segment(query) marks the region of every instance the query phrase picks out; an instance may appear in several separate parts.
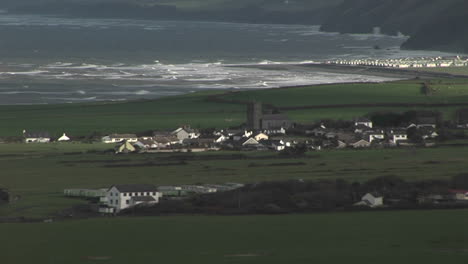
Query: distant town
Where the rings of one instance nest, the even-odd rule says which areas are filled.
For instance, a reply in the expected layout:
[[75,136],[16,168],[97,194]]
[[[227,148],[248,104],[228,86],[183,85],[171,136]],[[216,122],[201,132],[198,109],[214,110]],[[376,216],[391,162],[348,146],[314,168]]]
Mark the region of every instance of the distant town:
[[326,61],[325,64],[337,65],[354,66],[370,66],[374,67],[397,68],[426,68],[449,67],[463,67],[468,66],[468,58],[466,57],[454,56],[456,57],[428,57],[412,58],[390,59],[359,59],[347,60],[343,59],[330,61]]

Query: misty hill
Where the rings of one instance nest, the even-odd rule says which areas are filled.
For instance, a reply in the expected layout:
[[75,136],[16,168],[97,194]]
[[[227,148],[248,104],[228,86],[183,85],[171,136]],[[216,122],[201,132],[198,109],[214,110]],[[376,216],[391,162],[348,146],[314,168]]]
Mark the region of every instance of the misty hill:
[[464,0],[59,0],[3,0],[0,6],[14,12],[61,14],[77,16],[158,19],[202,20],[256,23],[315,24],[322,24],[322,31],[328,31],[346,33],[371,33],[374,27],[380,27],[383,33],[395,35],[400,32],[411,37],[402,47],[410,49],[426,49],[468,52],[468,20],[468,1]]

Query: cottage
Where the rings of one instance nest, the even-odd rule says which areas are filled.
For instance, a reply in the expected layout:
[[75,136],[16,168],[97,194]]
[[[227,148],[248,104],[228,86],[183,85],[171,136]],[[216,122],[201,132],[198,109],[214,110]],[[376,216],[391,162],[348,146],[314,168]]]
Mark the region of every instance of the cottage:
[[26,143],[47,143],[51,141],[51,138],[49,133],[47,132],[29,132],[25,130],[23,130],[23,134],[24,140]]
[[262,144],[266,146],[267,148],[272,149],[276,151],[281,151],[285,149],[286,147],[286,145],[284,141],[280,140],[264,140],[263,139]]
[[263,133],[260,132],[256,134],[252,137],[256,140],[259,141],[264,140],[268,140],[269,138],[269,136]]
[[125,141],[131,142],[134,143],[138,141],[138,137],[134,134],[112,134],[102,138],[102,142],[105,143],[109,144],[112,143],[119,143]]
[[116,153],[129,153],[136,152],[137,150],[135,146],[130,142],[128,141],[124,141],[124,142],[116,147]]
[[373,123],[370,119],[363,117],[359,117],[361,118],[357,118],[354,123],[356,127],[360,125],[362,125],[368,128],[372,128],[373,127]]
[[105,197],[101,198],[101,201],[104,205],[102,210],[99,211],[103,212],[108,211],[112,211],[105,208],[113,208],[116,213],[124,209],[138,205],[143,204],[147,204],[149,205],[158,203],[162,195],[155,186],[147,184],[128,184],[126,185],[115,185],[109,188],[106,193]]
[[157,135],[153,137],[153,139],[155,143],[157,148],[168,148],[174,145],[180,144],[181,142],[177,136],[173,135],[167,135],[165,136],[161,135]]
[[353,205],[358,206],[366,206],[374,208],[375,207],[383,206],[383,196],[378,195],[374,193],[367,193],[362,197],[361,201]]
[[390,130],[389,135],[389,139],[390,143],[395,145],[401,142],[402,141],[406,141],[408,140],[408,136],[406,131],[402,130]]
[[200,135],[200,133],[196,130],[189,127],[180,127],[172,132],[171,135],[176,136],[180,141],[181,142],[185,139],[189,139],[198,138]]
[[371,146],[371,143],[368,141],[364,139],[361,139],[351,143],[350,146],[354,148],[367,148]]
[[374,132],[369,132],[366,134],[369,142],[371,143],[377,141],[381,141],[385,139],[385,133],[383,133],[383,131],[376,132],[372,131]]
[[62,142],[66,142],[71,140],[64,132],[63,135],[57,139],[57,141]]

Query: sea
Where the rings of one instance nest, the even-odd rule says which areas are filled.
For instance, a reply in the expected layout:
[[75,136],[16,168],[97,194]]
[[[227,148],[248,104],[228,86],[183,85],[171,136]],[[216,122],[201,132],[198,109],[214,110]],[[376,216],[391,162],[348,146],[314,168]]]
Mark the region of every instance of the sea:
[[373,82],[388,81],[392,78],[356,74],[331,73],[318,70],[306,70],[295,67],[278,67],[270,69],[255,66],[271,64],[306,64],[338,59],[369,58],[394,58],[454,55],[440,52],[400,50],[399,46],[406,40],[406,36],[389,36],[378,34],[344,34],[320,32],[319,26],[303,25],[256,24],[180,21],[156,21],[150,20],[77,18],[37,15],[22,15],[0,12],[0,104],[47,104],[148,99],[194,92],[209,89],[259,89],[314,84],[354,82]]

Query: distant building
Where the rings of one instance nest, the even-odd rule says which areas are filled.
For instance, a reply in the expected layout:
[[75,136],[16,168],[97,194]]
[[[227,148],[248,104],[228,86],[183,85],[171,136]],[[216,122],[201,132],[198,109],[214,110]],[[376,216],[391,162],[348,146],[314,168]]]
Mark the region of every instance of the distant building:
[[192,139],[197,138],[201,135],[200,134],[198,131],[187,126],[185,126],[177,129],[172,132],[171,135],[176,136],[180,141],[181,142],[186,139]]
[[100,212],[105,213],[117,213],[122,210],[130,207],[142,204],[147,204],[149,205],[158,203],[162,195],[155,186],[147,184],[127,184],[125,185],[115,185],[109,188],[106,192],[106,196],[101,198],[101,202],[105,206],[100,207]]
[[23,129],[23,133],[24,141],[27,143],[47,143],[51,141],[51,138],[49,133],[47,132],[31,132],[24,130]]
[[138,137],[134,134],[110,134],[112,135],[105,136],[102,138],[102,142],[105,143],[117,143],[125,141],[131,142],[133,143],[138,141]]
[[248,104],[247,113],[247,127],[256,131],[261,130],[270,130],[287,129],[291,127],[292,123],[288,116],[284,114],[279,113],[275,113],[265,114],[263,112],[261,103],[256,102]]
[[129,153],[136,152],[137,149],[136,148],[132,143],[128,141],[125,141],[118,145],[116,149],[116,153]]
[[383,206],[383,196],[371,193],[367,193],[362,197],[361,201],[353,205],[357,206],[361,206],[376,207]]
[[258,102],[253,102],[255,103],[250,103],[247,108],[247,127],[251,129],[258,130],[262,129],[261,125],[261,121],[263,113],[262,106],[262,104]]
[[64,132],[63,134],[59,139],[58,137],[57,141],[62,142],[70,141],[70,139]]
[[361,125],[366,127],[369,128],[373,128],[373,123],[370,119],[363,117],[361,117],[356,119],[354,125],[357,127]]

